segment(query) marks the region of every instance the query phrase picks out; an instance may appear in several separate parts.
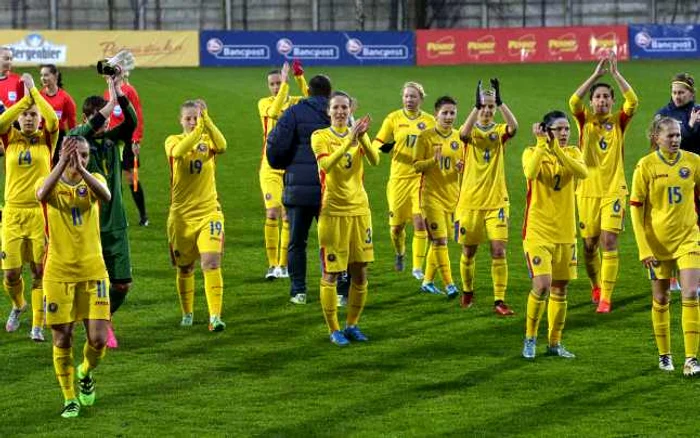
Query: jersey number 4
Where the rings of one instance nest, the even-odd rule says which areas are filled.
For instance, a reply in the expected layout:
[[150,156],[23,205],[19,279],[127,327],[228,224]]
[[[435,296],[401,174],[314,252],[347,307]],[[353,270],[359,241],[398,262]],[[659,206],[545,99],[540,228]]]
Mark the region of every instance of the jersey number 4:
[[25,165],[31,165],[32,159],[31,152],[29,151],[20,151],[18,159],[19,163],[20,166]]

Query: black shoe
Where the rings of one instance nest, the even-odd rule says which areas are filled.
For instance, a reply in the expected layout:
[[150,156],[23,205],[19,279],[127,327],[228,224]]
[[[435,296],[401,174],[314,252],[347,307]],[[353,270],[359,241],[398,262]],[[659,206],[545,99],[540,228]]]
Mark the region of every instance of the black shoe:
[[139,225],[143,227],[148,227],[150,224],[148,217],[145,216],[141,218],[139,222]]

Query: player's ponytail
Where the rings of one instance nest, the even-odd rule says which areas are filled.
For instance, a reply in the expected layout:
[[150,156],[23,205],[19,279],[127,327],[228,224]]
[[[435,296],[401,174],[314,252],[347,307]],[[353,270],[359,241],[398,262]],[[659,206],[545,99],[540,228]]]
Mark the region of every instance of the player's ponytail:
[[664,128],[675,125],[679,125],[679,122],[677,120],[670,117],[657,115],[652,121],[647,131],[647,137],[650,142],[650,147],[653,152],[659,149],[657,142],[657,137],[660,131]]

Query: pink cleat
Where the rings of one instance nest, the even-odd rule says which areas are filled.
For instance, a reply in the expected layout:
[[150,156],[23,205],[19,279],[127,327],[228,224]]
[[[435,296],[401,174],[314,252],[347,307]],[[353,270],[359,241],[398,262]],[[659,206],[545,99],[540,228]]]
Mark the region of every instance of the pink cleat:
[[110,322],[108,326],[107,338],[107,342],[106,343],[107,348],[114,349],[118,348],[118,342],[114,334],[114,333],[111,322]]

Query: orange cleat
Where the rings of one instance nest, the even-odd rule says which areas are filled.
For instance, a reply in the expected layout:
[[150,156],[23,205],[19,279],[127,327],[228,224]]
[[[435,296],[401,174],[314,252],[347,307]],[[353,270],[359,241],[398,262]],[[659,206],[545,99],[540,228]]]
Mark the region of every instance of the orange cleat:
[[474,294],[473,292],[464,292],[461,294],[460,301],[460,306],[465,309],[469,308],[473,306],[473,302]]
[[606,314],[611,312],[611,304],[609,301],[601,300],[598,305],[598,306],[596,310],[597,313],[604,313]]
[[502,301],[498,301],[494,306],[494,312],[499,316],[512,316],[514,315],[514,311],[506,304]]
[[591,300],[593,304],[599,304],[600,300],[601,293],[601,289],[600,286],[593,286],[591,290]]

